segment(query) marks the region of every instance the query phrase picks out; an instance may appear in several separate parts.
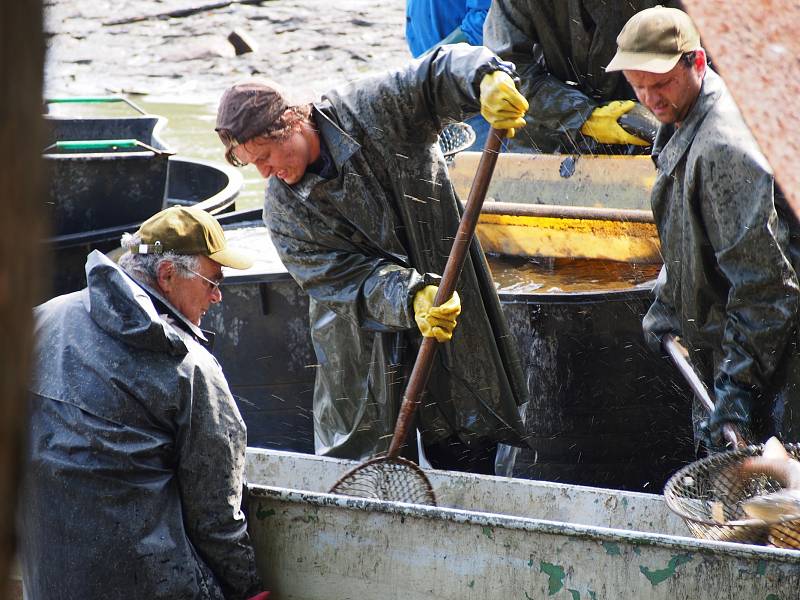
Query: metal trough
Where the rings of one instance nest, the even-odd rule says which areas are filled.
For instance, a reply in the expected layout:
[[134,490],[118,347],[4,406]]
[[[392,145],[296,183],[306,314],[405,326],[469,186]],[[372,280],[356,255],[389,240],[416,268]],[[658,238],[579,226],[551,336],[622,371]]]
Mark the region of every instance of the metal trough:
[[[650,211],[649,197],[656,173],[651,159],[647,156],[616,156],[604,155],[586,156],[504,153],[498,156],[498,160],[487,195],[487,206],[493,200],[499,202],[549,205]],[[466,199],[481,153],[463,152],[456,155],[448,169],[454,187],[461,198]]]
[[259,568],[266,587],[282,600],[328,600],[332,598],[474,599],[497,598],[562,598],[574,600],[672,600],[686,598],[721,598],[740,600],[794,598],[800,583],[800,552],[688,538],[686,526],[669,511],[659,495],[440,471],[427,471],[441,503],[440,508],[357,499],[323,493],[353,462],[251,448],[248,453],[249,523]]

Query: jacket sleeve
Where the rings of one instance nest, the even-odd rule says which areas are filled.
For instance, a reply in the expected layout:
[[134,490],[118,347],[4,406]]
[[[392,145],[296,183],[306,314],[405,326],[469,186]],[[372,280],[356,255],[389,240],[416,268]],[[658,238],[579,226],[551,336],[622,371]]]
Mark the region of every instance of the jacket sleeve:
[[678,334],[680,330],[678,325],[675,311],[670,300],[669,285],[666,266],[662,266],[654,290],[654,300],[643,320],[643,330],[646,343],[653,352],[662,353],[662,337],[668,333]]
[[480,83],[484,75],[501,69],[516,78],[513,64],[501,61],[485,47],[455,44],[437,48],[398,71],[359,80],[344,93],[352,111],[361,123],[380,123],[380,127],[373,126],[362,134],[386,144],[407,143],[433,143],[445,123],[464,119],[480,112]]
[[429,274],[420,274],[415,269],[399,265],[396,259],[379,250],[365,248],[352,240],[359,235],[353,231],[349,240],[346,232],[337,229],[345,226],[332,218],[323,218],[305,202],[288,205],[280,200],[283,195],[268,192],[264,218],[274,244],[283,263],[301,288],[313,298],[338,314],[348,318],[362,328],[377,331],[399,331],[415,326],[412,302],[415,293],[426,285],[436,283],[439,277]]
[[219,366],[209,354],[208,360],[193,366],[193,375],[182,380],[180,394],[185,398],[183,414],[179,415],[178,456],[177,472],[187,534],[200,555],[213,572],[228,599],[248,598],[262,589],[256,571],[254,554],[249,538],[246,519],[241,509],[243,491],[246,444],[246,429]]
[[528,8],[531,3],[514,0],[495,0],[488,13],[484,27],[484,44],[502,59],[514,63],[520,78],[520,90],[529,102],[530,107],[525,119],[531,125],[540,129],[563,132],[574,138],[583,124],[598,104],[577,88],[549,74],[542,48],[534,27],[535,19]]
[[720,271],[729,283],[724,329],[722,333],[722,360],[715,376],[717,389],[732,385],[752,389],[764,389],[775,371],[795,327],[800,296],[797,277],[785,250],[788,246],[788,228],[778,219],[774,202],[773,176],[764,158],[739,149],[739,145],[722,142],[706,150],[698,163],[700,172],[695,174],[704,193],[701,206],[703,218]]

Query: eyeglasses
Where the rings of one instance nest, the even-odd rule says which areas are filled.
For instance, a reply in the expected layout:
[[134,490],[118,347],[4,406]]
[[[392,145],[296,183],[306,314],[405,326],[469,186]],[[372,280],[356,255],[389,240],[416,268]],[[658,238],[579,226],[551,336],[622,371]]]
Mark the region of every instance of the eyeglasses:
[[218,290],[224,278],[221,278],[217,281],[212,280],[197,272],[187,267],[183,267],[186,271],[200,278],[206,282],[210,287],[210,291],[214,292]]

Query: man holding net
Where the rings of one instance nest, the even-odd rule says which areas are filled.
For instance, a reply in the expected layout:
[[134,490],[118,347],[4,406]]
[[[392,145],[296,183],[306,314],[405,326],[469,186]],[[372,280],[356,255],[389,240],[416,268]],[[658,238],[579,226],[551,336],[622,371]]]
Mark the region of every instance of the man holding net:
[[753,443],[782,432],[794,441],[799,414],[797,315],[800,299],[797,274],[800,229],[781,195],[775,193],[773,174],[721,78],[708,67],[698,32],[686,12],[660,6],[638,13],[630,19],[617,38],[618,50],[606,71],[622,71],[641,102],[661,121],[652,152],[658,170],[651,201],[662,245],[664,267],[656,289],[656,298],[644,320],[645,337],[659,350],[664,333],[679,335],[689,347],[691,359],[707,387],[712,388],[716,406],[709,418],[702,406],[695,406],[696,435],[712,448],[722,447],[722,425],[733,424]]
[[[408,375],[423,334],[445,342],[437,354],[425,396],[417,414],[426,456],[434,467],[493,473],[498,442],[521,446],[525,432],[517,408],[526,398],[526,387],[513,339],[509,334],[487,266],[477,241],[472,246],[454,296],[441,307],[431,306],[459,222],[460,210],[436,137],[444,125],[480,111],[497,128],[519,128],[528,105],[515,88],[513,67],[484,48],[458,45],[440,48],[400,70],[363,80],[331,91],[312,104],[294,101],[274,83],[255,80],[234,85],[222,95],[216,128],[232,164],[254,164],[267,180],[264,219],[286,268],[310,298],[311,333],[318,361],[314,400],[315,447],[318,454],[362,460],[388,449]],[[414,440],[406,451],[413,456]],[[453,330],[463,307],[458,329]]]

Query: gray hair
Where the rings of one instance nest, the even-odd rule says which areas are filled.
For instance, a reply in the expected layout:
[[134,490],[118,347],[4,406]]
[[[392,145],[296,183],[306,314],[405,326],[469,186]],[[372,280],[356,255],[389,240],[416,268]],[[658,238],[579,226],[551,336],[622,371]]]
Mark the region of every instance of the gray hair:
[[180,276],[187,279],[193,276],[189,271],[198,271],[200,266],[199,256],[195,255],[181,255],[167,250],[161,254],[146,254],[134,253],[130,251],[142,243],[141,235],[137,234],[124,233],[121,238],[121,247],[126,251],[118,260],[119,266],[135,279],[149,285],[156,286],[158,279],[158,269],[163,262],[168,262],[174,264],[178,270]]

